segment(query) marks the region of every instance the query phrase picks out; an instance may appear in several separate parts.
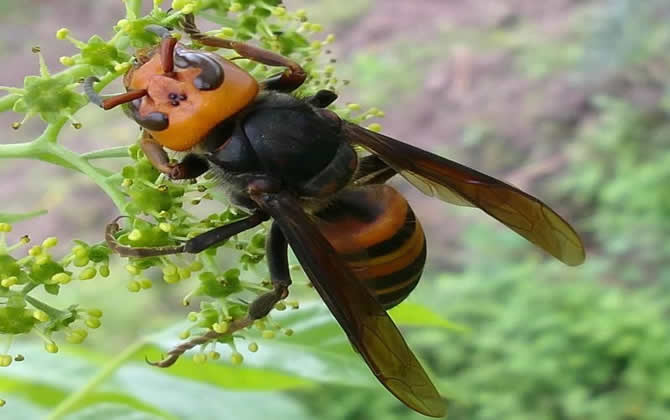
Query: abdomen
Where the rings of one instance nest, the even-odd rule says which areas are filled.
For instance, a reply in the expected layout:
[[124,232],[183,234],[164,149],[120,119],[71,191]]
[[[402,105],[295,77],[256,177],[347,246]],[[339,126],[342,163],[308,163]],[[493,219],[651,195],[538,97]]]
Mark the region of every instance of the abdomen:
[[425,235],[419,222],[404,197],[391,187],[386,185],[370,185],[344,191],[331,206],[317,214],[319,227],[321,231],[356,276],[378,300],[383,307],[387,309],[396,305],[406,298],[418,283],[425,265],[426,253]]

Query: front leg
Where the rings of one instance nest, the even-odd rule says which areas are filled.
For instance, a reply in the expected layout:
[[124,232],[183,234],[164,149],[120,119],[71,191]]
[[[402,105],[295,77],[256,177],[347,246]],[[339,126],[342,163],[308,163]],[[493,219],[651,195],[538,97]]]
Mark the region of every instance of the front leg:
[[116,241],[115,234],[119,231],[118,218],[106,226],[105,238],[108,245],[112,250],[123,256],[139,258],[182,253],[198,253],[225,240],[233,236],[257,226],[268,219],[267,215],[261,212],[256,212],[249,217],[218,227],[194,237],[182,244],[174,246],[156,247],[137,247],[125,246]]
[[204,45],[209,46],[233,50],[238,53],[241,57],[249,59],[268,66],[286,67],[285,71],[271,77],[262,83],[263,88],[277,91],[290,92],[296,89],[302,85],[306,79],[307,75],[305,71],[299,64],[292,60],[277,53],[242,42],[210,36],[201,33],[195,24],[194,16],[191,14],[185,16],[182,25],[183,29],[192,39],[197,41]]
[[208,161],[193,154],[188,154],[181,162],[175,163],[171,163],[168,155],[164,148],[145,131],[140,142],[140,147],[148,159],[155,168],[162,173],[166,174],[170,178],[174,180],[183,179],[193,179],[205,173],[209,168]]

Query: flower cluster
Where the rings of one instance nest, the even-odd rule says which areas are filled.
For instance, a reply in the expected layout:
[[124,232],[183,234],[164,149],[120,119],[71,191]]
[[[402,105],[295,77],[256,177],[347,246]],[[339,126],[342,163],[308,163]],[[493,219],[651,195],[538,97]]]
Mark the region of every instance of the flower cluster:
[[[177,29],[184,15],[205,13],[208,19],[221,26],[207,35],[249,41],[292,58],[302,64],[308,75],[307,81],[297,92],[297,96],[308,96],[322,89],[339,90],[346,82],[335,77],[334,59],[328,46],[335,40],[333,35],[320,35],[323,26],[310,22],[305,10],[289,11],[277,0],[173,0],[170,12],[161,8],[163,1],[155,0],[153,9],[145,16],[139,16],[139,0],[125,0],[128,15],[114,26],[115,34],[109,41],[95,35],[84,41],[75,38],[67,28],[58,29],[56,37],[71,43],[79,52],[59,59],[66,69],[53,75],[47,68],[38,48],[34,49],[40,58],[40,75],[26,77],[23,88],[1,88],[10,92],[0,99],[0,111],[11,110],[25,114],[24,120],[13,125],[17,130],[30,116],[39,115],[48,125],[43,135],[28,144],[0,146],[0,155],[8,153],[15,157],[44,160],[85,174],[109,195],[121,214],[127,216],[123,228],[115,237],[120,245],[131,247],[154,247],[173,246],[211,229],[247,216],[243,212],[227,205],[217,186],[219,180],[207,174],[194,183],[172,182],[153,167],[136,144],[121,151],[117,148],[78,155],[58,142],[61,127],[69,120],[77,128],[81,127],[73,115],[88,102],[81,92],[80,81],[90,75],[100,78],[96,88],[101,89],[131,68],[134,50],[156,45],[158,37],[144,28],[149,24]],[[128,277],[127,291],[138,292],[153,287],[146,270],[160,270],[165,283],[192,282],[193,286],[182,301],[187,306],[195,296],[201,299],[200,310],[189,315],[192,325],[181,337],[209,336],[197,361],[219,358],[215,350],[203,357],[204,351],[220,342],[231,346],[231,360],[238,364],[242,359],[227,329],[246,314],[248,298],[270,291],[266,270],[259,265],[265,255],[265,226],[238,236],[194,256],[175,255],[129,259],[119,276]],[[57,352],[56,336],[63,333],[67,342],[81,343],[89,331],[100,326],[100,311],[74,304],[65,309],[56,309],[32,296],[31,292],[39,288],[54,294],[74,279],[85,281],[110,276],[109,259],[111,251],[105,243],[91,245],[78,241],[64,257],[57,259],[48,251],[57,243],[53,237],[29,249],[25,257],[11,256],[28,243],[27,236],[15,245],[6,245],[4,235],[0,234],[0,333],[9,341],[17,334],[34,333],[44,338],[46,351]],[[332,108],[343,117],[358,123],[382,116],[383,112],[375,108],[363,111],[357,103]],[[110,173],[92,164],[93,159],[130,158],[130,163],[119,173]],[[272,338],[278,331],[289,336],[293,331],[280,327],[269,318],[253,323],[263,337]],[[237,60],[239,64],[259,80],[276,73],[276,69],[247,60]],[[238,259],[225,268],[216,256],[222,250]],[[0,365],[8,365],[14,360],[6,350],[0,357]],[[298,308],[297,302],[280,302],[275,309]],[[192,48],[206,48],[196,42],[192,40]],[[217,51],[226,56],[233,56],[233,51]],[[252,342],[248,348],[253,351],[259,346]],[[1,224],[0,230],[10,230],[9,225]],[[369,128],[379,130],[379,124],[370,124]],[[239,298],[241,293],[246,294],[244,302]],[[204,207],[209,201],[218,205]]]
[[[58,295],[61,288],[74,280],[89,281],[99,276],[104,277],[109,276],[109,250],[101,245],[91,246],[82,242],[73,247],[72,252],[58,260],[51,254],[50,249],[57,245],[57,239],[53,237],[45,239],[40,245],[28,247],[30,240],[28,236],[24,236],[15,244],[7,244],[6,233],[11,231],[11,225],[0,222],[0,331],[6,344],[0,355],[0,366],[7,367],[14,361],[22,361],[24,356],[18,355],[13,357],[8,353],[14,336],[30,333],[36,334],[43,339],[46,352],[57,353],[56,336],[63,335],[68,343],[80,344],[87,338],[89,329],[100,328],[102,312],[95,308],[83,308],[75,305],[62,309],[57,309],[30,295],[34,289],[43,288],[48,294]],[[26,250],[25,256],[16,259],[12,254],[22,248]]]

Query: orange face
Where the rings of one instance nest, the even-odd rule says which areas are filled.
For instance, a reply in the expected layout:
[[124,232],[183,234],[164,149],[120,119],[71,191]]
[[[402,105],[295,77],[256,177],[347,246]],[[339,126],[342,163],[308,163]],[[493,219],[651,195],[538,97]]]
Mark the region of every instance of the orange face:
[[145,128],[158,143],[172,150],[181,151],[187,150],[199,143],[209,131],[222,121],[238,112],[251,103],[258,93],[259,85],[253,77],[230,61],[214,53],[186,49],[178,44],[174,51],[174,71],[170,73],[164,72],[160,54],[156,53],[145,63],[129,72],[125,80],[127,91],[146,89],[147,95],[131,103],[130,108],[136,121]]

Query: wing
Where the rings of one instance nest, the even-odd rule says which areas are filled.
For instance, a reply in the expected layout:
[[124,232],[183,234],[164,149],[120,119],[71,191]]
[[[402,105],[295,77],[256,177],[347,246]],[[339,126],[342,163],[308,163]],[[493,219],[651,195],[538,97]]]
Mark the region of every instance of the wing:
[[446,412],[446,405],[391,319],[381,306],[355,277],[338,256],[333,248],[310,219],[296,200],[290,196],[277,194],[255,199],[259,204],[278,224],[310,280],[353,344],[362,356],[379,381],[394,395],[407,406],[425,415],[442,418]]
[[465,166],[410,145],[350,123],[344,122],[343,126],[344,134],[351,143],[357,144],[377,155],[423,193],[453,204],[478,207],[534,244],[568,265],[579,265],[585,260],[585,250],[580,238],[573,228],[560,216],[541,201],[510,185]]

